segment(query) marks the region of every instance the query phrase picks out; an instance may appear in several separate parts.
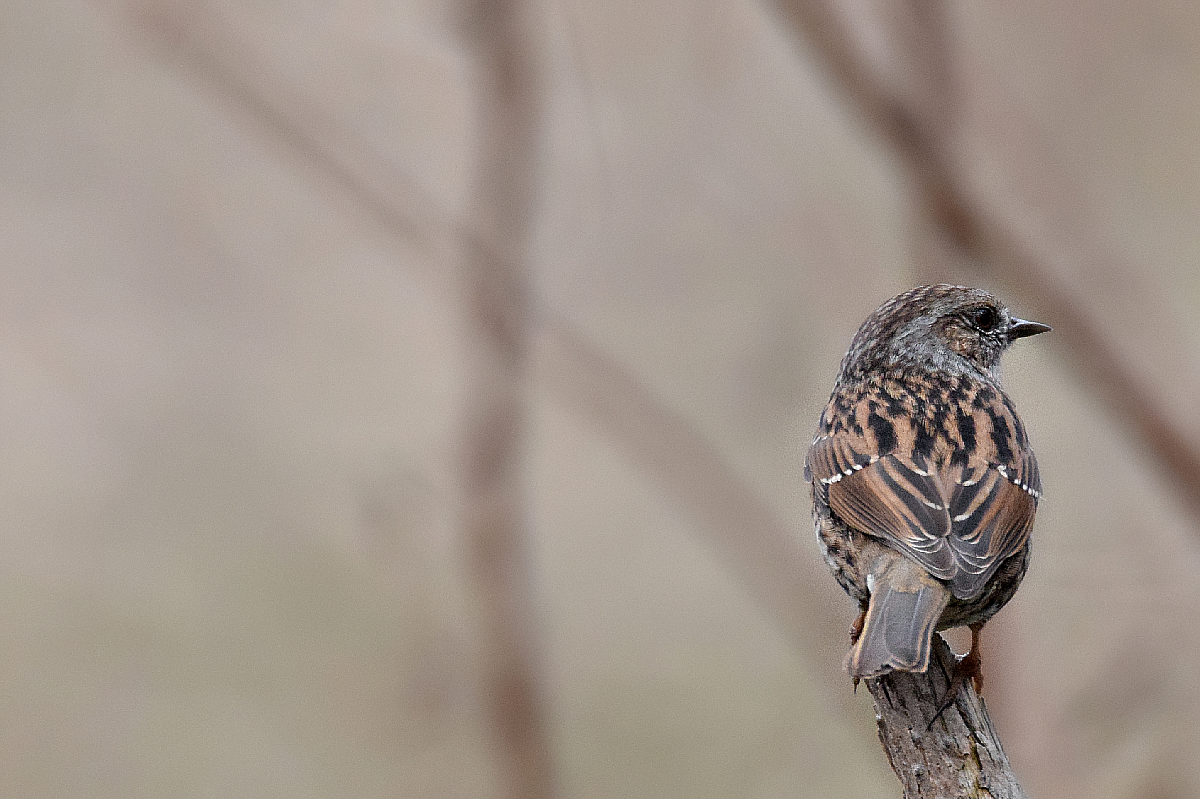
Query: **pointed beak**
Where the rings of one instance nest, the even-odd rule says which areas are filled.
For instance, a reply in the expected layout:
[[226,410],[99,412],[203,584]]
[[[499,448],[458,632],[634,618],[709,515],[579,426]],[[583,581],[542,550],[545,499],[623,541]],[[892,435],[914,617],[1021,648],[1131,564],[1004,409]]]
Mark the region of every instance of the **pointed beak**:
[[1049,326],[1039,322],[1020,319],[1013,317],[1008,332],[1009,339],[1012,340],[1047,332],[1053,329]]

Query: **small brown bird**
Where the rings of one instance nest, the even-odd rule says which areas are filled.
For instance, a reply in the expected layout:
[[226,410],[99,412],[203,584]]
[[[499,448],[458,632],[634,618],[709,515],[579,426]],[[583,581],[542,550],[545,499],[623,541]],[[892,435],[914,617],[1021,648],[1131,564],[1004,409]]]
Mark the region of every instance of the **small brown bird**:
[[928,668],[933,631],[966,625],[972,630],[972,647],[955,677],[951,698],[967,675],[980,687],[979,630],[1014,594],[1028,566],[1031,527],[1042,490],[1037,463],[1013,403],[1000,386],[999,357],[1015,339],[1051,330],[1045,324],[1014,318],[997,298],[983,290],[951,285],[921,286],[890,299],[867,318],[852,340],[805,461],[805,479],[811,484],[816,531],[827,565],[861,610],[850,631],[852,646],[845,664],[855,682],[894,670],[922,672]]

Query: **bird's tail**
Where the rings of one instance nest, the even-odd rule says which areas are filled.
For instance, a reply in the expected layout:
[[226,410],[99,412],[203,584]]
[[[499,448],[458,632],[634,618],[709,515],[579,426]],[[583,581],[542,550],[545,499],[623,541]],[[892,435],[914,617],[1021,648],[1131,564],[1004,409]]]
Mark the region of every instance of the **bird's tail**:
[[869,604],[861,634],[847,656],[846,667],[852,677],[859,678],[875,677],[893,670],[924,672],[929,664],[932,637],[938,621],[951,596],[948,587],[928,574],[922,567],[898,553],[890,552],[876,559],[871,571]]

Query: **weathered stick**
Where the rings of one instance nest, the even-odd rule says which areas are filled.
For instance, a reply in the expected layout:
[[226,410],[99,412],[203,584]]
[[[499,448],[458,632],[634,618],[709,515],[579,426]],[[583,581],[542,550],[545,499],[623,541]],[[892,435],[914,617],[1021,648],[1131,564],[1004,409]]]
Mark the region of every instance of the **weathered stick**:
[[985,705],[968,680],[959,692],[955,702],[938,714],[948,695],[950,678],[956,667],[956,658],[944,640],[935,635],[930,667],[926,673],[894,672],[866,682],[875,703],[879,738],[890,763],[902,785],[906,799],[930,797],[1024,797],[988,715]]

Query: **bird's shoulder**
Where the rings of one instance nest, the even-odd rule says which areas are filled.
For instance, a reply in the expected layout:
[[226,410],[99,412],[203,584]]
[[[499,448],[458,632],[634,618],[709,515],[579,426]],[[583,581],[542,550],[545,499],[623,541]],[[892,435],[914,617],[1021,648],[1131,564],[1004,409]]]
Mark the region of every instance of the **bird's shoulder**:
[[993,382],[970,376],[913,371],[875,374],[837,385],[826,405],[805,461],[806,479],[826,484],[847,477],[889,454],[920,471],[945,471],[960,475],[998,466],[1001,475],[1040,498],[1041,485],[1035,458],[1023,423],[1007,394]]

